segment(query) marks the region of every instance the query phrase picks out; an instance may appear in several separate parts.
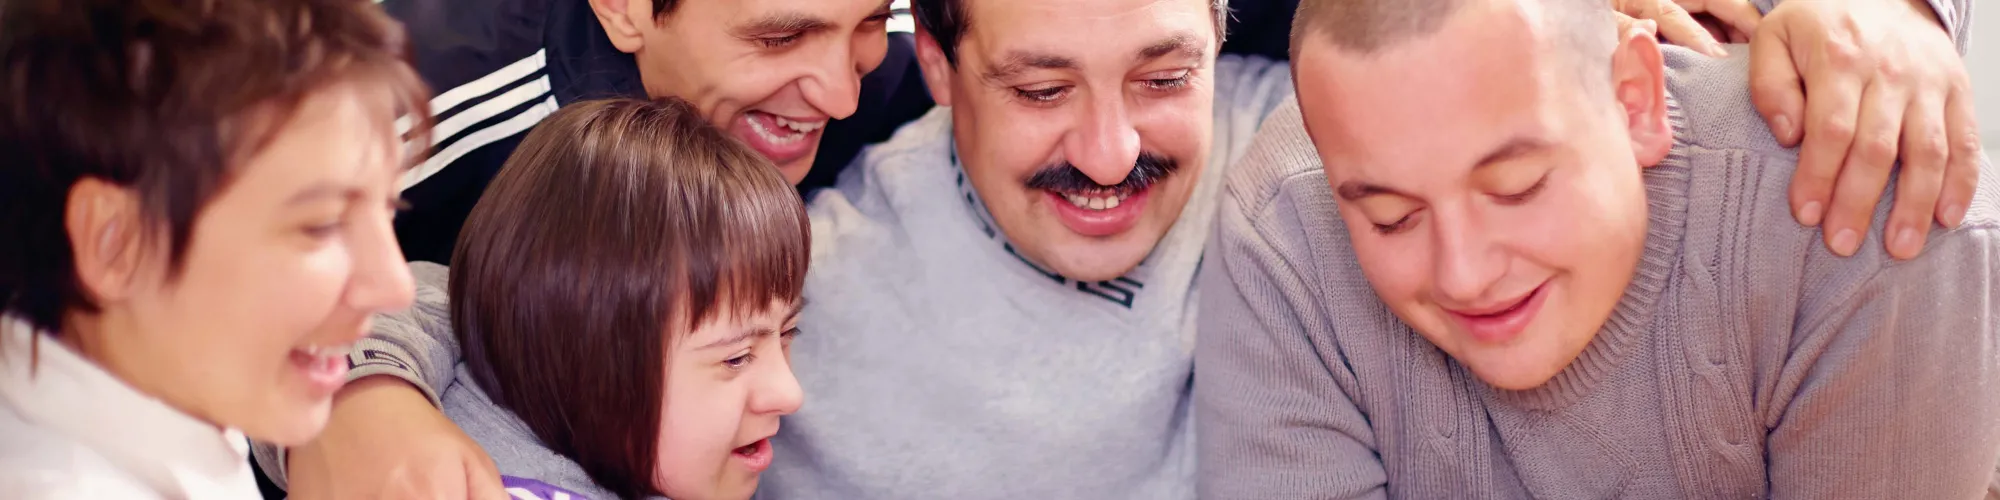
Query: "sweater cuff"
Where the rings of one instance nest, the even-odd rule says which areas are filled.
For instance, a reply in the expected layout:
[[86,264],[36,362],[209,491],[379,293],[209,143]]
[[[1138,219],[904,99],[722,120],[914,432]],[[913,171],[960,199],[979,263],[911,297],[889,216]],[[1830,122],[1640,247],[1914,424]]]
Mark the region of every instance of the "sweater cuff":
[[432,388],[423,383],[423,379],[415,369],[413,360],[417,358],[410,352],[393,343],[373,338],[366,338],[357,343],[349,354],[350,370],[348,377],[349,382],[376,375],[387,375],[404,381],[418,390],[436,407],[442,408],[440,395]]
[[[1931,8],[1936,18],[1953,42],[1958,55],[1962,58],[1966,55],[1969,42],[1969,12],[1960,11],[1958,2],[1964,0],[1925,0]],[[1965,5],[1970,8],[1970,1]]]

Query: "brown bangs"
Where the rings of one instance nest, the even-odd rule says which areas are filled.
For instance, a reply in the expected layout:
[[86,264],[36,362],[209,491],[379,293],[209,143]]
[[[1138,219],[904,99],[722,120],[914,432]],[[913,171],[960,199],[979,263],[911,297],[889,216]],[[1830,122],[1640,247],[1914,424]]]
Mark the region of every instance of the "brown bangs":
[[676,252],[664,252],[663,258],[683,257],[687,260],[670,279],[686,283],[686,295],[675,305],[685,312],[676,328],[683,336],[707,322],[722,319],[739,320],[762,311],[774,302],[795,302],[800,299],[809,258],[810,224],[795,189],[785,183],[771,184],[765,176],[778,172],[763,157],[723,136],[733,146],[704,153],[715,155],[714,164],[755,165],[758,169],[720,169],[713,172],[713,180],[702,184],[706,189],[692,189],[688,200],[690,212],[715,214],[713,218],[696,222],[682,242],[689,246]]

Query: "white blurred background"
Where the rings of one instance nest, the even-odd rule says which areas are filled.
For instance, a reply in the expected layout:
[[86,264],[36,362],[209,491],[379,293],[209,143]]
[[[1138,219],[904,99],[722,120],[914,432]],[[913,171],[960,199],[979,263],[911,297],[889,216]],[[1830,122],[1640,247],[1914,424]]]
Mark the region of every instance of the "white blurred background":
[[2000,158],[2000,34],[1993,31],[2000,28],[2000,4],[1989,1],[1975,9],[1970,44],[1967,56],[1968,67],[1977,102],[1978,116],[1985,148],[1990,159]]

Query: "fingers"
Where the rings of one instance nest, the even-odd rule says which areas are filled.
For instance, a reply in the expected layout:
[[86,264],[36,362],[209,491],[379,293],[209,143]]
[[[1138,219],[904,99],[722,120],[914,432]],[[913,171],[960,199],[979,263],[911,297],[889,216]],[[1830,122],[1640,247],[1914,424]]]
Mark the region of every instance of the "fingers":
[[[1854,132],[1844,159],[1834,158],[1834,164],[1841,165],[1834,196],[1821,229],[1830,250],[1841,256],[1852,256],[1858,251],[1872,221],[1876,206],[1883,196],[1899,151],[1902,124],[1909,102],[1905,92],[1883,80],[1870,84],[1860,99]],[[1809,130],[1806,147],[1811,149],[1817,140]]]
[[1911,259],[1920,254],[1928,235],[1944,182],[1946,166],[1949,155],[1945,133],[1944,96],[1925,93],[1913,98],[1903,116],[1901,139],[1901,164],[1893,206],[1884,235],[1890,256],[1899,259]]
[[1669,1],[1662,1],[1652,19],[1658,23],[1660,33],[1668,42],[1695,49],[1711,57],[1725,57],[1727,53],[1715,37],[1685,9]]
[[1726,36],[1730,44],[1747,44],[1752,40],[1752,36],[1748,33],[1731,29]]
[[464,467],[467,498],[483,500],[491,499],[496,500],[506,500],[509,496],[505,491],[495,464],[482,453],[466,456]]
[[[1795,215],[1803,225],[1820,226],[1828,212],[1838,176],[1854,142],[1864,83],[1855,72],[1841,69],[1854,63],[1836,65],[1829,61],[1819,61],[1810,77],[1811,98],[1805,103],[1804,129],[1798,164],[1790,189],[1790,196]],[[1838,232],[1826,231],[1831,236],[1837,236]]]
[[1688,9],[1702,11],[1721,21],[1729,27],[1743,33],[1755,33],[1760,25],[1763,15],[1750,0],[1708,0],[1700,4],[1701,9]]
[[1960,82],[1952,86],[1944,106],[1944,124],[1945,144],[1949,157],[1942,177],[1943,183],[1936,212],[1938,222],[1946,227],[1956,228],[1963,222],[1977,186],[1981,154],[1973,101],[1968,82],[1960,75]]
[[1786,147],[1797,146],[1802,132],[1802,116],[1806,101],[1802,78],[1788,43],[1790,35],[1783,24],[1775,24],[1753,34],[1750,48],[1752,100],[1759,112],[1770,126],[1778,142]]

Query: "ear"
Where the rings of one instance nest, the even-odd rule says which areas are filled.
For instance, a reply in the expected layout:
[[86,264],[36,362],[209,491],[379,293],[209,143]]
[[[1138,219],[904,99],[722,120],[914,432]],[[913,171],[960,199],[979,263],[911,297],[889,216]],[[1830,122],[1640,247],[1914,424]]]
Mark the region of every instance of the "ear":
[[952,77],[956,72],[950,61],[945,57],[939,43],[925,30],[920,26],[915,30],[916,50],[919,65],[927,86],[936,105],[942,107],[951,107],[951,89]]
[[643,28],[654,22],[650,0],[588,0],[589,4],[603,28],[612,45],[623,53],[636,53],[643,45]]
[[1640,165],[1649,167],[1657,164],[1664,159],[1671,148],[1674,140],[1665,98],[1663,58],[1656,37],[1656,25],[1651,21],[1621,23],[1619,30],[1619,44],[1612,57],[1611,88],[1625,115],[1634,153]]
[[142,230],[137,195],[129,189],[117,186],[99,179],[85,177],[70,188],[65,210],[65,227],[72,251],[75,269],[84,292],[98,302],[116,302],[127,297],[133,284],[141,254],[140,243]]

